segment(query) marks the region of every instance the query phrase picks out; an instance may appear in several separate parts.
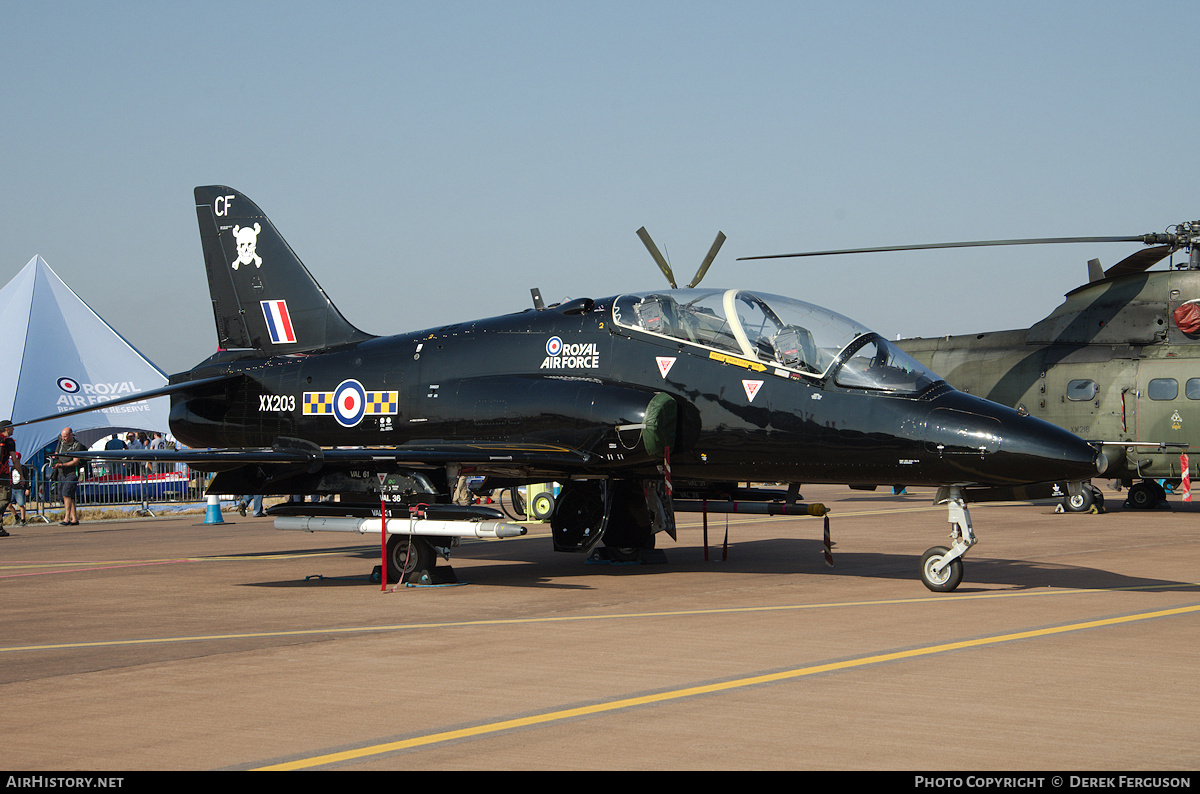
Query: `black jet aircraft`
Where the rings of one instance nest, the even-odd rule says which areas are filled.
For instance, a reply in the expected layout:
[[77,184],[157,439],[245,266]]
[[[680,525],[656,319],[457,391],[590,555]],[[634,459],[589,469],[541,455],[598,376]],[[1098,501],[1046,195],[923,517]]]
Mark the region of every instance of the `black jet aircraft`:
[[215,474],[209,493],[336,494],[336,503],[283,504],[272,509],[278,528],[379,532],[387,520],[390,579],[430,569],[464,536],[502,537],[525,532],[488,508],[454,503],[466,477],[486,476],[488,487],[555,481],[563,483],[550,518],[556,550],[588,552],[600,542],[618,555],[653,548],[657,531],[674,532],[672,493],[726,501],[738,482],[873,484],[893,482],[943,487],[938,497],[949,506],[952,543],[926,551],[919,570],[930,590],[952,591],[962,579],[962,554],[976,542],[962,488],[1086,480],[1098,473],[1098,452],[1079,438],[1049,423],[955,389],[884,338],[848,318],[800,300],[743,289],[670,289],[573,300],[522,312],[387,337],[366,334],[346,321],[271,222],[253,202],[230,187],[196,187],[196,208],[219,342],[219,352],[139,399],[169,393],[171,432],[194,450],[91,453],[107,459],[183,461]]

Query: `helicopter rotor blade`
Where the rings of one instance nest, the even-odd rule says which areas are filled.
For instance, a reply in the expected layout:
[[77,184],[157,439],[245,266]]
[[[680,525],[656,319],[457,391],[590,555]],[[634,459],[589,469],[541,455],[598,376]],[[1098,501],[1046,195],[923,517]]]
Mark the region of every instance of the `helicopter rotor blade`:
[[1169,235],[1151,234],[1133,236],[1040,238],[982,241],[972,241],[892,246],[860,248],[745,257],[740,257],[736,261],[864,253],[993,246],[1068,243],[1135,242],[1149,244],[1175,241],[1164,239]]
[[1127,257],[1103,272],[1105,278],[1142,272],[1153,266],[1176,250],[1176,246],[1164,245],[1152,248],[1142,249]]
[[698,285],[710,267],[726,238],[723,232],[718,231],[717,235],[708,253],[704,259],[700,267],[691,281],[686,288],[693,288]]
[[643,225],[636,232],[667,279],[672,288],[678,288],[670,267],[666,260],[660,252],[647,231]]

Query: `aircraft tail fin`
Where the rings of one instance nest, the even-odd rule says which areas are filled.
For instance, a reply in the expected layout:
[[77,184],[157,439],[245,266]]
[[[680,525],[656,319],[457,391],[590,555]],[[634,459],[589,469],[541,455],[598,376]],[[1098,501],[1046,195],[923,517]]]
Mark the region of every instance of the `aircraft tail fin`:
[[225,186],[195,187],[196,207],[219,344],[222,349],[255,349],[272,355],[316,350],[373,338],[347,322],[266,215],[254,203],[237,191]]

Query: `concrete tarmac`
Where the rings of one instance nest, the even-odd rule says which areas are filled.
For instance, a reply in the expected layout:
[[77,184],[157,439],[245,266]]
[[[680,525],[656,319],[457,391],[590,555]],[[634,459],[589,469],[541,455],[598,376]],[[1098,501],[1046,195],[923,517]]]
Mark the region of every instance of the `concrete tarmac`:
[[581,556],[553,553],[545,525],[535,524],[526,539],[465,543],[450,559],[462,586],[383,592],[366,578],[380,557],[375,537],[276,531],[271,520],[233,517],[216,526],[192,516],[14,529],[0,543],[0,699],[3,707],[0,766],[7,770],[388,769],[798,769],[1144,771],[1195,770],[1200,764],[1200,509],[1171,498],[1170,508],[1147,513],[1122,509],[1123,494],[1107,491],[1107,514],[1056,514],[1050,502],[970,506],[980,543],[967,554],[964,582],[954,594],[932,594],[921,585],[916,568],[924,549],[947,542],[946,510],[931,506],[932,490],[912,488],[906,497],[810,485],[803,496],[832,506],[833,568],[823,562],[821,519],[709,516],[709,560],[705,561],[700,515],[681,513],[678,543],[659,535],[668,563],[654,566],[587,565]]

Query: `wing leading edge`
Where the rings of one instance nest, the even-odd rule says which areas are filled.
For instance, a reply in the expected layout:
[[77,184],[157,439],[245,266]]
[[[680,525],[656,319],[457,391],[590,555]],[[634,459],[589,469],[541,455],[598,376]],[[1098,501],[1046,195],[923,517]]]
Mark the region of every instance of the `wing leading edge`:
[[465,467],[512,466],[569,471],[586,466],[594,457],[589,453],[563,446],[531,444],[512,445],[463,442],[448,443],[428,442],[411,445],[346,449],[324,449],[296,440],[282,440],[271,448],[243,449],[129,450],[104,450],[73,453],[75,457],[90,460],[114,460],[132,462],[184,463],[203,471],[213,471],[245,465],[310,465],[322,463],[340,467],[376,463],[431,467],[457,464]]

